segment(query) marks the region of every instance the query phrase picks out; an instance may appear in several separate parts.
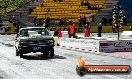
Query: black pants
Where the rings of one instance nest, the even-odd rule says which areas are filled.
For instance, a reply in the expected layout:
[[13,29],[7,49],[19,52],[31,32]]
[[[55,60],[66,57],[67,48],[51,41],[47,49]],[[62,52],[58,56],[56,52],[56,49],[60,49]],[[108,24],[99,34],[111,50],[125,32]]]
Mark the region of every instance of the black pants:
[[101,31],[98,31],[98,37],[101,37]]
[[69,38],[71,38],[73,36],[74,39],[75,37],[75,33],[73,34],[69,34]]

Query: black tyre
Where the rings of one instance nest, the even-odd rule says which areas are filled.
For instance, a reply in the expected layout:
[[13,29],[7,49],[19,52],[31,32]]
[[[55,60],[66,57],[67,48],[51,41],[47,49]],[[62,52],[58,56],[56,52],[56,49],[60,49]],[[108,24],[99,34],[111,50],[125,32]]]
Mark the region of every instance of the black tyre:
[[46,52],[42,52],[44,57],[47,57],[49,55],[49,51],[44,51]]
[[51,49],[50,52],[50,57],[53,58],[54,56],[54,49]]
[[16,47],[16,56],[19,56],[20,53]]
[[20,58],[23,58],[23,53],[21,51],[20,56]]
[[50,54],[46,52],[47,53],[43,53],[43,56],[46,57]]

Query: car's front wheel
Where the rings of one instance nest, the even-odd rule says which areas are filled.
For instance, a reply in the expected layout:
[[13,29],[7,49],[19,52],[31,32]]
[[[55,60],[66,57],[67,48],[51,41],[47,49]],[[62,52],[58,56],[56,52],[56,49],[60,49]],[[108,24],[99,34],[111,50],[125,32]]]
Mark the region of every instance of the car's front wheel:
[[20,56],[20,58],[23,58],[23,53],[21,51]]
[[55,54],[54,53],[54,49],[51,49],[50,52],[50,57],[53,58]]
[[47,57],[49,54],[49,50],[42,50],[41,53],[43,53],[43,57]]
[[49,55],[49,51],[44,51],[46,52],[42,52],[44,57],[47,57]]

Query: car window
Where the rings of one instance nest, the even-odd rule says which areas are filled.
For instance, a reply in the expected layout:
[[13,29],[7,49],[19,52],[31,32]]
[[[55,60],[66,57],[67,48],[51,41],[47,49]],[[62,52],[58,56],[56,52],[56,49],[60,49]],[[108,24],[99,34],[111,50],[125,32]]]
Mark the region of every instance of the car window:
[[31,32],[33,32],[37,34],[45,35],[49,35],[49,34],[48,30],[44,28],[45,29],[41,28],[33,28],[29,29],[24,29],[20,30],[20,34],[18,35],[23,36],[24,36],[28,37]]

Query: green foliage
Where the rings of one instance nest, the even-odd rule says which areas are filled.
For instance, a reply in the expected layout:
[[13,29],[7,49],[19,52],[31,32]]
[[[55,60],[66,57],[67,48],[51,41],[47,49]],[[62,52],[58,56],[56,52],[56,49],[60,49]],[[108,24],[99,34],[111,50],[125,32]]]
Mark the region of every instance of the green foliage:
[[21,7],[30,1],[32,0],[0,0],[0,15],[4,15],[9,12],[13,11],[20,7]]

